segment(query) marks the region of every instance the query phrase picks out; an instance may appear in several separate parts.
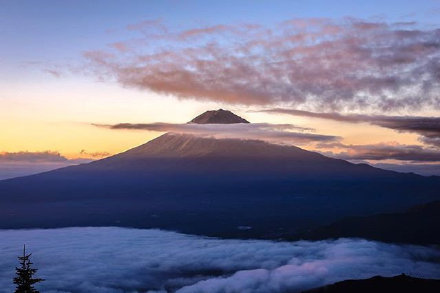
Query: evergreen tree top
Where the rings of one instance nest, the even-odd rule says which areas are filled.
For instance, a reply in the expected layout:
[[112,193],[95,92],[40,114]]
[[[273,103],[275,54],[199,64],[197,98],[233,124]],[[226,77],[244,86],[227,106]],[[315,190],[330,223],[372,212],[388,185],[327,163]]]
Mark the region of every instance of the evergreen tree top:
[[37,269],[31,267],[32,263],[30,260],[31,253],[26,254],[26,248],[24,244],[23,251],[23,256],[18,257],[20,265],[19,267],[16,267],[16,276],[12,282],[17,285],[16,288],[15,293],[39,293],[39,291],[34,288],[33,285],[40,282],[44,281],[44,279],[38,278],[34,278],[33,276],[37,271]]

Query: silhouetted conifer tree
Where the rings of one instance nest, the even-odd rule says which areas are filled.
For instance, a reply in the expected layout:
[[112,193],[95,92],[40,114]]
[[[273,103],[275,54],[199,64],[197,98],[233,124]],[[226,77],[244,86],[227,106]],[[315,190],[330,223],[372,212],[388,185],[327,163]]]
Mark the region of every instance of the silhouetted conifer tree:
[[33,263],[30,262],[30,258],[31,254],[26,254],[25,246],[24,244],[23,251],[23,256],[18,257],[20,263],[20,267],[16,267],[16,276],[13,282],[17,285],[16,288],[15,293],[38,293],[40,292],[33,287],[34,284],[40,282],[45,280],[38,278],[33,278],[33,276],[37,271],[37,269],[30,268]]

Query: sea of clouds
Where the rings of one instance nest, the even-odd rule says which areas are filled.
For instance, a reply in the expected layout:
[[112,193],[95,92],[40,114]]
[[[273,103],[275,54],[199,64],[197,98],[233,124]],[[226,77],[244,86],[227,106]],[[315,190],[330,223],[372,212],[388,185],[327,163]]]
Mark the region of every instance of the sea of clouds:
[[195,292],[223,293],[236,292],[295,292],[346,279],[367,278],[376,275],[391,276],[403,273],[418,277],[433,278],[440,278],[440,250],[432,247],[387,244],[359,239],[346,239],[319,241],[280,242],[257,240],[227,240],[179,234],[174,232],[107,227],[105,228],[76,228],[25,230],[0,230],[0,292],[13,292],[14,286],[12,282],[15,273],[14,268],[18,263],[16,257],[22,253],[22,247],[25,242],[32,255],[34,266],[39,269],[37,276],[47,280],[36,287],[42,292],[176,292],[182,293]]

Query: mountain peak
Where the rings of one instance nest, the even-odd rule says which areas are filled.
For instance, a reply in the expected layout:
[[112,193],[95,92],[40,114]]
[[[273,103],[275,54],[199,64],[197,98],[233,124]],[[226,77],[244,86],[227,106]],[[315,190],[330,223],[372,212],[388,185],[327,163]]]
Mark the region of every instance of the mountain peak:
[[245,123],[249,123],[248,121],[235,114],[230,111],[221,109],[217,110],[215,110],[207,111],[196,117],[188,123],[205,124],[224,124]]

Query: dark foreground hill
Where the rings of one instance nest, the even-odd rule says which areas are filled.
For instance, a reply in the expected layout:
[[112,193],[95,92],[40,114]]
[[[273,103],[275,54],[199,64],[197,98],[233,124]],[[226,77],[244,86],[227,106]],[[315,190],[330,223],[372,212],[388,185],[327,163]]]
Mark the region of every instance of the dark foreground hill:
[[[0,228],[19,228],[85,226],[114,226],[169,229],[187,233],[226,237],[280,238],[295,235],[300,231],[330,223],[348,216],[370,215],[376,213],[397,211],[417,204],[440,199],[440,179],[435,177],[426,177],[383,170],[363,164],[354,164],[291,146],[284,146],[253,140],[203,138],[194,136],[168,133],[135,148],[114,156],[87,164],[69,167],[31,176],[0,181]],[[207,118],[213,119],[216,115],[210,113]]]
[[317,229],[305,236],[305,238],[310,239],[338,238],[343,237],[357,237],[387,242],[397,242],[419,244],[440,244],[440,201],[438,201],[414,207],[404,212],[398,213],[381,214],[363,217],[352,217],[341,220],[334,223]]
[[387,277],[376,276],[372,278],[363,280],[347,280],[319,288],[306,291],[302,293],[354,293],[352,292],[361,293],[370,293],[374,292],[381,293],[433,293],[440,292],[440,280],[426,279],[416,278],[404,275],[394,276],[396,277],[385,278]]

